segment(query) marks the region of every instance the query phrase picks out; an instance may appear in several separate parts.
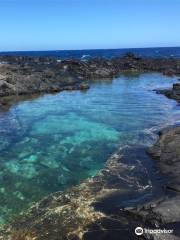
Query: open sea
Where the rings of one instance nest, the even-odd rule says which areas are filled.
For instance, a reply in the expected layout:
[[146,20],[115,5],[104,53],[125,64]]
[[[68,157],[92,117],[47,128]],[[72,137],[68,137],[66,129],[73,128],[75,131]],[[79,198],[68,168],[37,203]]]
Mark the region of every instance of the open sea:
[[166,47],[160,48],[156,47],[158,48],[137,48],[117,49],[105,49],[85,50],[63,50],[43,51],[24,51],[4,52],[0,52],[0,55],[4,55],[25,56],[41,56],[52,57],[56,57],[60,59],[64,59],[75,58],[82,59],[98,57],[102,57],[109,58],[121,56],[128,52],[132,52],[138,55],[138,56],[149,57],[155,57],[153,58],[161,57],[170,58],[168,57],[176,58],[180,58],[180,47]]

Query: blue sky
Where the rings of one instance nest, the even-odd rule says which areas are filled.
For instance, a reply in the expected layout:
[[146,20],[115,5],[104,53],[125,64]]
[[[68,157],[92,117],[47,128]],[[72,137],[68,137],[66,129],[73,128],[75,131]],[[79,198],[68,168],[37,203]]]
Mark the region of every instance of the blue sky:
[[83,49],[112,48],[145,47],[163,46],[180,46],[180,0],[0,0],[0,51],[23,50]]

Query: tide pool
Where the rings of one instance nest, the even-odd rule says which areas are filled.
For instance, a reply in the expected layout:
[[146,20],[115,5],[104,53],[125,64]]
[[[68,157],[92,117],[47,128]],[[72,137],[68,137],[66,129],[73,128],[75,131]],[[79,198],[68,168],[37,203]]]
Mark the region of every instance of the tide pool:
[[134,144],[147,147],[151,145],[156,139],[155,131],[167,125],[173,124],[180,120],[180,112],[175,101],[168,99],[162,95],[157,95],[152,89],[170,87],[177,79],[153,73],[152,74],[131,75],[121,76],[113,80],[100,80],[91,82],[91,88],[86,91],[74,91],[70,92],[66,91],[56,94],[47,94],[36,99],[23,101],[13,106],[6,112],[0,112],[0,221],[2,224],[11,218],[27,208],[34,202],[53,192],[65,190],[69,187],[77,184],[84,179],[95,175],[104,165],[109,156],[120,146],[130,145]]

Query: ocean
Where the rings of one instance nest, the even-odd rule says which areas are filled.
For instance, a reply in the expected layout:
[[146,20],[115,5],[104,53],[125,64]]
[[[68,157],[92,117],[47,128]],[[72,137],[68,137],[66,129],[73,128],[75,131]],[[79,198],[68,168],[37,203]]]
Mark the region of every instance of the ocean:
[[69,59],[73,58],[80,59],[85,59],[89,58],[102,57],[109,58],[121,56],[128,52],[132,52],[142,57],[150,57],[157,58],[162,57],[167,58],[171,57],[172,58],[180,58],[180,47],[165,47],[157,48],[159,47],[155,48],[137,48],[117,49],[104,49],[84,50],[59,50],[39,51],[20,51],[4,52],[0,52],[0,56],[1,55],[26,56],[32,56],[36,57],[37,56],[52,57],[56,57],[60,59]]

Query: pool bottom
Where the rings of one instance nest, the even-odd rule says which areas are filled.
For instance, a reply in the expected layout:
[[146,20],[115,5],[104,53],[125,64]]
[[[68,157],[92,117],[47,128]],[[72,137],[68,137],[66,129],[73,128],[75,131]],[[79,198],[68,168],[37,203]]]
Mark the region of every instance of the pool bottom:
[[138,218],[134,212],[131,216],[129,212],[133,209],[139,208],[152,200],[156,201],[162,197],[164,193],[162,187],[163,183],[156,169],[151,160],[146,154],[144,148],[140,148],[135,146],[121,148],[115,152],[108,160],[104,169],[99,172],[96,176],[84,181],[80,184],[67,190],[62,193],[58,192],[50,195],[40,201],[33,206],[19,220],[15,220],[11,225],[12,229],[8,229],[7,236],[10,232],[11,237],[20,237],[24,234],[26,237],[37,238],[41,240],[50,239],[77,239],[92,239],[92,235],[97,239],[101,239],[110,233],[114,235],[118,230],[118,235],[122,230],[123,239],[127,239],[134,234],[134,230],[138,223]]

